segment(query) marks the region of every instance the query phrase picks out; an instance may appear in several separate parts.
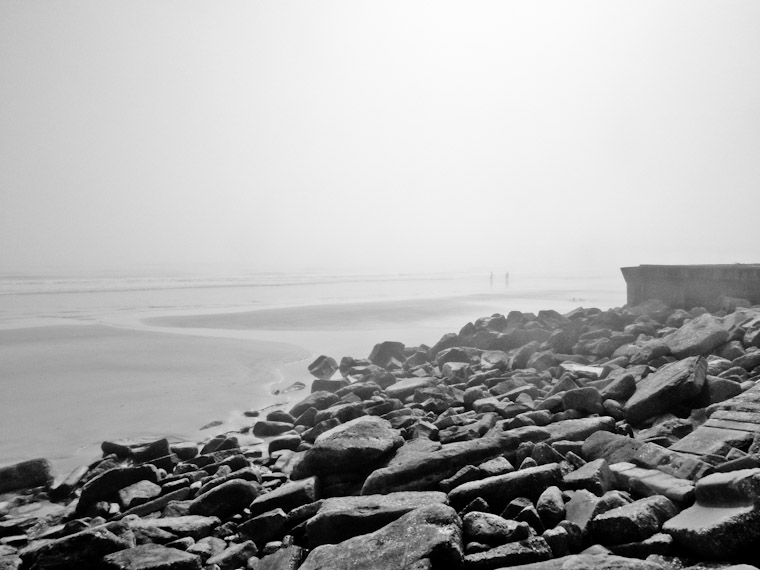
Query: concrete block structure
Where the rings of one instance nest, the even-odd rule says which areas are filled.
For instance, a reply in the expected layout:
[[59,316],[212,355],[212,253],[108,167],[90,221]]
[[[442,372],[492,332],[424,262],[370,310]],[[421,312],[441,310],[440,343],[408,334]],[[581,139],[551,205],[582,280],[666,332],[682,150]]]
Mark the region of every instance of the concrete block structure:
[[689,309],[696,306],[711,308],[719,307],[721,297],[731,297],[749,300],[752,304],[760,304],[760,264],[722,264],[718,265],[641,265],[637,267],[620,268],[627,284],[627,303],[632,306],[653,298],[660,299],[675,308]]

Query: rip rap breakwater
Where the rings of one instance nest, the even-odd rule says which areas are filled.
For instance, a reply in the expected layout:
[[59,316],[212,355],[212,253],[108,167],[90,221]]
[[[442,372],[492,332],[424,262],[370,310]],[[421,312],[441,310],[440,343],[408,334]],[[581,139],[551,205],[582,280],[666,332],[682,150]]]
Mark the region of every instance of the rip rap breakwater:
[[[104,441],[102,460],[51,483],[48,463],[41,459],[1,470],[2,490],[27,487],[0,504],[0,563],[5,568],[277,569],[362,568],[496,569],[613,568],[660,570],[730,566],[756,562],[760,525],[760,307],[713,315],[702,309],[672,309],[658,300],[639,305],[606,311],[580,308],[562,316],[554,310],[483,317],[429,347],[382,341],[366,359],[319,357],[309,368],[314,377],[311,394],[288,410],[273,410],[238,433],[228,433],[197,444],[170,445],[166,439],[136,448]],[[251,446],[250,434],[266,442]]]

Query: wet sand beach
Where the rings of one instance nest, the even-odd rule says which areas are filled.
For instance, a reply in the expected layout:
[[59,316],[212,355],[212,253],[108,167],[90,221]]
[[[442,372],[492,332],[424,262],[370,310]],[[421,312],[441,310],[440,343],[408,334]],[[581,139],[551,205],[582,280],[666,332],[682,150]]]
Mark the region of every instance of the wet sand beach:
[[275,401],[266,386],[280,380],[278,366],[309,356],[303,348],[287,344],[144,332],[104,326],[81,325],[40,327],[0,331],[0,362],[2,366],[0,389],[3,411],[0,417],[0,463],[7,464],[34,457],[46,457],[52,461],[58,472],[68,471],[98,455],[100,442],[111,439],[175,437],[179,439],[202,439],[206,434],[197,430],[209,422],[228,419],[232,412],[268,405]]

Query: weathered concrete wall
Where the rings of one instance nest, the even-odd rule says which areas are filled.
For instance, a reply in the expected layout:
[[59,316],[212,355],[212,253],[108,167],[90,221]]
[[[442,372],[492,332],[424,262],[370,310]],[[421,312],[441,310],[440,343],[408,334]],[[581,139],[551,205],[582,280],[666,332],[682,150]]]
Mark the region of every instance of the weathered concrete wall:
[[730,265],[641,265],[637,267],[620,268],[627,283],[627,301],[629,305],[635,305],[652,298],[659,298],[673,307],[690,308],[697,306],[715,308],[721,296],[735,297],[749,300],[753,303],[760,303],[760,264],[734,264]]

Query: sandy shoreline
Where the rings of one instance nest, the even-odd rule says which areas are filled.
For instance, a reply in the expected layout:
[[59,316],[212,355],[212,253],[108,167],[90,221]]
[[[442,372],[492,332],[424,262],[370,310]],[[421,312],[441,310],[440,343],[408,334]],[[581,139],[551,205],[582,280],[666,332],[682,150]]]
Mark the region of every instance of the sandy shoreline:
[[107,439],[174,437],[180,439],[200,439],[209,434],[197,430],[209,422],[230,419],[235,413],[272,404],[277,400],[269,392],[269,386],[282,380],[279,367],[290,362],[297,362],[309,356],[308,352],[295,345],[143,332],[95,325],[41,327],[0,331],[0,361],[2,368],[0,429],[4,435],[0,448],[0,464],[8,464],[33,457],[47,457],[60,473],[86,462],[99,453],[98,444]]

